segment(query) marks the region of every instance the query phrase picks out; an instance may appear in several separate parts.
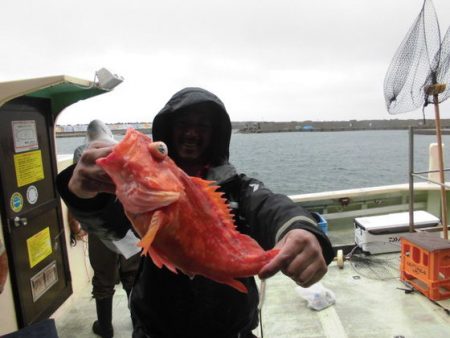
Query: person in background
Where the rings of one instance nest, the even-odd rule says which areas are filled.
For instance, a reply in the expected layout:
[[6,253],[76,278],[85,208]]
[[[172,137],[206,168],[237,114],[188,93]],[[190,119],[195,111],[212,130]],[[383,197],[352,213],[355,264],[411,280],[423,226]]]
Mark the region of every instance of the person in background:
[[3,292],[6,281],[8,274],[8,258],[6,253],[6,249],[1,239],[0,240],[0,294]]
[[[122,246],[117,247],[111,237],[104,234],[100,237],[92,229],[89,222],[79,222],[69,210],[68,215],[69,226],[71,231],[71,240],[75,245],[77,240],[83,239],[88,233],[88,246],[89,258],[94,274],[92,280],[92,294],[96,302],[97,319],[93,324],[93,332],[102,337],[106,338],[113,337],[114,333],[112,322],[112,303],[115,290],[115,285],[120,281],[129,298],[139,264],[139,257],[138,250],[134,245],[131,254],[121,252]],[[111,131],[101,120],[93,120],[88,125],[85,143],[76,148],[74,152],[73,162],[77,163],[86,148],[91,142],[101,140],[107,140],[113,143],[114,139]]]
[[67,212],[67,217],[70,230],[70,243],[72,247],[76,246],[77,242],[80,241],[84,241],[87,236],[87,232],[83,230],[79,221],[74,217],[70,211]]
[[[273,193],[260,181],[237,172],[233,165],[229,163],[229,147],[232,130],[229,116],[222,101],[209,91],[199,88],[185,88],[174,95],[153,120],[152,134],[155,141],[164,141],[168,147],[170,156],[180,168],[190,175],[217,182],[225,196],[234,215],[237,230],[252,237],[266,250],[276,246],[281,252],[259,272],[259,278],[268,278],[281,271],[302,287],[310,286],[322,278],[334,256],[330,241],[318,227],[314,218],[308,211],[292,202],[287,196]],[[247,288],[249,293],[242,293],[230,287],[199,276],[192,278],[181,273],[176,274],[165,268],[158,268],[149,257],[143,257],[130,300],[130,308],[135,322],[133,338],[148,338],[244,338],[255,337],[252,332],[258,325],[258,291],[254,277],[239,279]],[[76,166],[69,167],[58,175],[57,184],[60,194],[77,217],[97,228],[97,232],[115,233],[116,238],[121,238],[131,226],[123,211],[123,207],[114,195],[115,187],[111,180],[94,160],[107,156],[112,150],[113,144],[109,142],[96,142],[86,149]]]

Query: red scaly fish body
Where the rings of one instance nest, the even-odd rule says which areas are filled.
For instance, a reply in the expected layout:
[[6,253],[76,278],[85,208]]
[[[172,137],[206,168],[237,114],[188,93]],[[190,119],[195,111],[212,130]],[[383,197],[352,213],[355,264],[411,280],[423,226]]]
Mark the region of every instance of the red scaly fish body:
[[253,276],[277,254],[278,250],[264,251],[254,239],[237,231],[225,200],[212,182],[189,176],[183,171],[168,157],[164,155],[164,145],[160,142],[152,143],[150,138],[130,128],[123,140],[117,144],[109,156],[96,161],[111,177],[116,185],[116,195],[122,203],[128,217],[141,238],[139,245],[143,248],[143,254],[148,254],[158,267],[165,266],[175,273],[179,270],[190,276],[201,275],[220,283],[228,284],[242,292],[247,291],[244,285],[234,278]]

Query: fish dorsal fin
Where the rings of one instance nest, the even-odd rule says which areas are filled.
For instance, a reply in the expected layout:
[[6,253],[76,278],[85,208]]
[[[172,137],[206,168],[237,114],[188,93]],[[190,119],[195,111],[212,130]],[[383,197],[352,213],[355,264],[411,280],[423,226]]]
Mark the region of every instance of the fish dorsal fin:
[[197,177],[191,177],[193,183],[202,189],[206,194],[214,207],[215,207],[224,223],[224,225],[232,229],[235,229],[235,227],[232,214],[231,214],[229,205],[227,204],[227,200],[223,197],[224,193],[217,191],[219,187],[216,182],[202,179]]

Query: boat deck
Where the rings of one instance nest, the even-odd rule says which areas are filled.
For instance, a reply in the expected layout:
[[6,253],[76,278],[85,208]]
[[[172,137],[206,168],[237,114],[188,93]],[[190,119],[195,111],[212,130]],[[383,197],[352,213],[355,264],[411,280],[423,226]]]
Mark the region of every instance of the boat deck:
[[[339,269],[335,262],[330,265],[328,272],[320,284],[334,293],[337,302],[333,305],[318,312],[307,307],[307,302],[298,294],[297,285],[284,275],[278,274],[266,282],[266,292],[262,314],[263,337],[297,338],[328,337],[336,338],[345,337],[353,338],[372,337],[377,338],[384,337],[447,338],[450,333],[450,317],[445,308],[450,308],[450,300],[442,301],[436,304],[418,292],[407,293],[405,285],[399,281],[399,253],[368,256],[354,255],[352,259],[345,262],[343,269]],[[90,329],[95,318],[95,303],[90,294],[90,284],[79,296],[73,296],[64,304],[64,308],[55,317],[59,338],[86,337],[96,337]],[[127,307],[127,299],[124,291],[118,286],[114,299],[113,322],[116,338],[131,337],[132,326]],[[259,327],[254,333],[261,338],[261,331]]]
[[[89,283],[83,291],[75,295],[72,295],[54,315],[54,317],[59,338],[78,338],[99,337],[92,332],[92,324],[97,318],[95,301],[91,295],[91,286]],[[117,285],[115,294],[113,298],[113,316],[114,338],[130,338],[132,334],[132,325],[128,308],[128,304],[127,295],[120,285]]]
[[[365,259],[345,262],[343,269],[339,269],[335,262],[330,265],[328,273],[320,283],[335,294],[336,303],[321,311],[315,311],[307,308],[307,301],[300,297],[296,291],[297,286],[286,277],[279,275],[268,281],[265,305],[262,316],[263,320],[263,332],[265,337],[284,337],[288,338],[301,337],[355,337],[416,337],[448,337],[450,333],[450,316],[441,306],[434,303],[418,292],[406,293],[404,284],[400,282],[398,268],[399,255],[385,255],[369,256]],[[449,307],[450,303],[447,301],[440,302],[442,306]]]

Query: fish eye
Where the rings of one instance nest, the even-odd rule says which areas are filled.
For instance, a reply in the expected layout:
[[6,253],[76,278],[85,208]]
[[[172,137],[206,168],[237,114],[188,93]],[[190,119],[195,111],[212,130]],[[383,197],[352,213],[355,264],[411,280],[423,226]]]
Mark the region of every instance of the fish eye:
[[165,143],[160,141],[158,142],[154,142],[149,145],[150,150],[155,159],[159,160],[163,160],[168,154],[168,149]]

